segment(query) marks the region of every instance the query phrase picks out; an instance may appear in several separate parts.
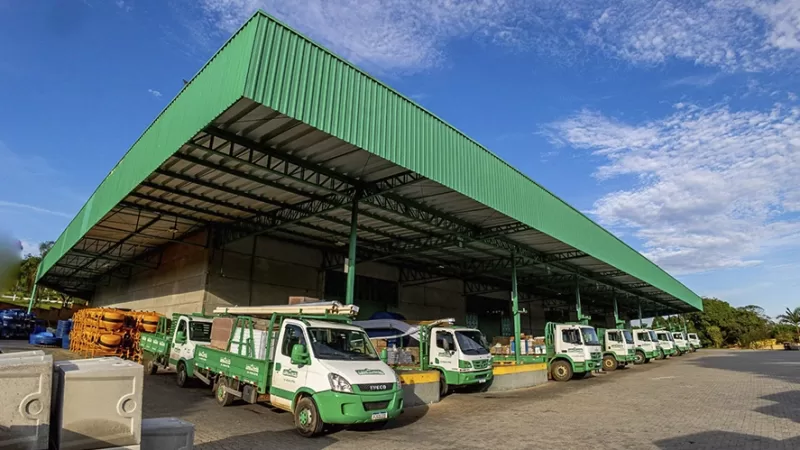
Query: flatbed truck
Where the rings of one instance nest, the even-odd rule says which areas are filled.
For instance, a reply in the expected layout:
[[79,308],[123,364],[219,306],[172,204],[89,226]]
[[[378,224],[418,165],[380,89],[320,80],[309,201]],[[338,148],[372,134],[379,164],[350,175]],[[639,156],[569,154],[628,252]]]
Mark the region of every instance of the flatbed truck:
[[675,343],[676,352],[678,356],[682,355],[691,351],[692,351],[692,348],[682,332],[672,332],[671,334],[673,338],[673,342]]
[[142,333],[140,337],[140,346],[142,350],[143,362],[145,373],[154,374],[160,369],[172,368],[177,371],[176,383],[181,387],[185,387],[188,380],[186,362],[193,358],[194,350],[197,345],[208,345],[210,341],[213,318],[200,314],[177,314],[172,315],[171,319],[161,315],[155,333]]
[[638,365],[648,363],[659,356],[660,352],[657,341],[653,341],[650,330],[644,329],[634,329],[632,332],[635,349],[635,357],[634,364]]
[[604,371],[613,371],[619,368],[627,366],[627,363],[635,363],[635,347],[633,337],[631,331],[623,328],[615,329],[605,329],[601,328],[597,330],[602,350],[602,367]]
[[545,329],[546,357],[550,377],[556,381],[568,381],[574,378],[579,379],[596,370],[601,369],[602,359],[601,345],[595,329],[591,326],[579,323],[561,323],[547,322]]
[[196,346],[192,360],[185,363],[189,376],[212,386],[218,405],[227,406],[237,399],[251,403],[264,402],[293,414],[296,431],[302,436],[311,437],[321,433],[325,424],[348,425],[363,424],[377,428],[399,415],[403,408],[403,396],[399,378],[391,368],[381,360],[364,330],[351,324],[353,316],[336,314],[335,307],[323,314],[305,314],[299,305],[296,313],[291,313],[289,308],[251,307],[241,309],[250,315],[237,315],[237,308],[225,308],[221,314],[234,320],[230,336],[225,349],[202,345]]
[[670,332],[665,330],[653,330],[653,333],[658,341],[660,350],[661,357],[658,359],[664,359],[671,356],[676,354],[674,343],[672,336]]
[[695,350],[699,350],[702,346],[701,342],[697,334],[695,333],[688,333],[688,340],[690,344]]
[[[461,387],[487,386],[493,378],[492,357],[489,351],[487,341],[481,330],[454,325],[456,320],[449,318],[410,324],[401,320],[385,319],[358,321],[353,324],[365,329],[372,339],[383,339],[389,341],[402,341],[416,344],[419,348],[419,361],[408,369],[437,370],[440,374],[440,397],[447,395],[451,390]],[[380,335],[393,330],[402,334],[393,336]],[[404,369],[403,364],[397,364],[395,368]]]

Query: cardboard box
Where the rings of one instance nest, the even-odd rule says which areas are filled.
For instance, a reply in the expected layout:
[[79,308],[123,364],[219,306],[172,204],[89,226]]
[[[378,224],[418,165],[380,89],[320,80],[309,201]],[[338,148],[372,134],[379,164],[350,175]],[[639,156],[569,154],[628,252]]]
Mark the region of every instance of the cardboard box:
[[235,319],[231,317],[218,317],[213,319],[211,334],[211,347],[222,350],[226,350],[232,331]]

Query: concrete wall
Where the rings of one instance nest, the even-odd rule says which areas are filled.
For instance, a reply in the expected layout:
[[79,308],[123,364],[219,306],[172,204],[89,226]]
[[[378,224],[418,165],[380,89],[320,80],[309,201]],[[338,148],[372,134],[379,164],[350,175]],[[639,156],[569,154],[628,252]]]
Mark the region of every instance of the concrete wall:
[[456,319],[457,323],[464,324],[466,313],[466,306],[463,294],[463,282],[459,280],[444,280],[420,285],[401,285],[399,289],[398,306],[389,309],[405,316],[408,320],[426,320],[451,317]]
[[99,307],[116,307],[140,310],[151,310],[166,314],[177,312],[191,313],[201,311],[205,292],[208,251],[200,246],[206,243],[205,232],[186,239],[196,245],[172,244],[165,248],[159,268],[152,270],[134,269],[134,273],[128,280],[114,279],[109,286],[98,286],[90,306]]
[[286,304],[289,296],[299,296],[322,297],[324,273],[321,269],[322,263],[322,253],[318,250],[264,237],[243,239],[224,248],[211,251],[205,306],[205,310],[209,312],[219,306],[243,305],[253,306]]

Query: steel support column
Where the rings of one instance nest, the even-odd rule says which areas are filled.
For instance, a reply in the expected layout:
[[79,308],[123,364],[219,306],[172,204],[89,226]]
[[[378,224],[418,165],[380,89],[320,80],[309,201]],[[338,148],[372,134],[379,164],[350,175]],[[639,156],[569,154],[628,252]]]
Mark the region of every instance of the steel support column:
[[639,324],[640,328],[644,328],[643,325],[642,308],[641,303],[641,299],[639,299],[638,304],[639,322]]
[[351,305],[354,303],[355,273],[357,242],[357,233],[358,227],[357,223],[358,219],[358,205],[361,194],[360,190],[356,192],[352,202],[351,216],[347,270],[346,304]]
[[515,255],[512,254],[512,310],[514,330],[515,346],[515,361],[517,365],[521,364],[521,324],[519,306],[519,296],[517,282],[516,260]]
[[[37,271],[34,279],[34,283],[31,294],[27,311],[27,313],[31,313],[34,302],[36,296],[38,285],[39,272],[41,268],[41,261],[40,263],[37,267]],[[43,260],[45,258],[42,258],[42,262]]]
[[614,318],[615,328],[619,328],[620,324],[617,299],[616,294],[614,294],[613,297],[613,306]]

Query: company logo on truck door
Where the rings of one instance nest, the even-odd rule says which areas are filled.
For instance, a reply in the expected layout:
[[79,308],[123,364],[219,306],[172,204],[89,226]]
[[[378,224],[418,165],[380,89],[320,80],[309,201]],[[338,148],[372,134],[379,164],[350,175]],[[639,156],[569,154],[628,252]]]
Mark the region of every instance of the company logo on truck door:
[[290,368],[289,368],[282,370],[282,375],[288,377],[293,378],[297,378],[298,376],[298,372]]
[[361,375],[384,375],[384,371],[377,369],[358,369],[360,370],[355,370],[356,374]]
[[246,373],[257,376],[259,374],[259,370],[258,366],[251,364],[249,364],[245,366]]

